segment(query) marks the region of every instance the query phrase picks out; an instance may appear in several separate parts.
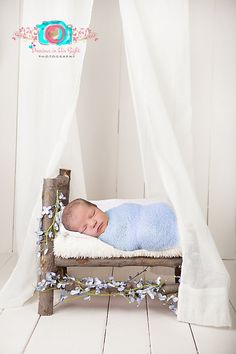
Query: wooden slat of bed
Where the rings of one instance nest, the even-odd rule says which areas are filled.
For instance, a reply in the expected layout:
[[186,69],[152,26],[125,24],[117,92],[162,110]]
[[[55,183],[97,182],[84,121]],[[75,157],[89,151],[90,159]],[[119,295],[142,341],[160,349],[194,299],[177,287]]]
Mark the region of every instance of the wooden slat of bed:
[[144,257],[140,257],[136,256],[131,258],[118,257],[106,258],[69,258],[55,257],[55,265],[65,267],[65,266],[69,267],[74,266],[112,266],[116,267],[131,266],[159,266],[172,267],[176,267],[182,264],[182,257],[164,258]]

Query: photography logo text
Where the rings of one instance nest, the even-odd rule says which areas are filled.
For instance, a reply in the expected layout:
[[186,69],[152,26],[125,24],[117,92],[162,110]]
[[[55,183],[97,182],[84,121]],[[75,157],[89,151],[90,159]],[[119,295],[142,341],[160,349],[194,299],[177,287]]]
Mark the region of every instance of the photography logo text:
[[12,39],[17,40],[15,39],[20,38],[30,42],[28,47],[34,55],[38,55],[38,57],[43,58],[74,58],[76,54],[80,53],[79,42],[86,40],[99,40],[95,33],[89,28],[77,28],[71,24],[66,24],[62,21],[56,20],[50,21],[44,21],[40,24],[37,24],[34,28],[28,27],[20,27],[19,30],[14,33]]

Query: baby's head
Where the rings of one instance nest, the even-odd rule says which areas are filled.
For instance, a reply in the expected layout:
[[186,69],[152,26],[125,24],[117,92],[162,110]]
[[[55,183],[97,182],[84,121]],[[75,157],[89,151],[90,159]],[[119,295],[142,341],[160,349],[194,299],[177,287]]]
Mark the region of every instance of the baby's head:
[[82,198],[79,198],[72,201],[63,209],[62,216],[62,223],[65,228],[70,231],[76,231],[88,235],[97,237],[101,235],[105,230],[108,224],[108,217],[106,213],[101,210],[94,204]]

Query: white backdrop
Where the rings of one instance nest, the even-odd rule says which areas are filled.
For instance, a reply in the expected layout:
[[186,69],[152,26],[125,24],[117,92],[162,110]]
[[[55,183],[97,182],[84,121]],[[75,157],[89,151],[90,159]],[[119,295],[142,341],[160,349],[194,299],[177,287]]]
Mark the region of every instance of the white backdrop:
[[[191,161],[192,156],[191,143],[191,107],[190,94],[188,5],[187,1],[170,2],[165,5],[158,1],[148,1],[149,7],[142,1],[120,1],[123,28],[131,88],[139,131],[139,139],[142,150],[142,160],[148,198],[159,193],[166,193],[175,206],[181,232],[184,257],[182,280],[180,287],[178,319],[198,324],[211,325],[230,325],[228,306],[228,297],[229,277],[216,249],[195,197]],[[19,100],[19,118],[17,164],[16,217],[16,234],[18,239],[28,229],[23,247],[19,242],[20,258],[15,270],[0,294],[0,303],[2,307],[18,305],[30,295],[29,282],[30,274],[23,282],[22,271],[26,263],[26,256],[33,247],[32,240],[36,216],[39,215],[40,200],[38,192],[41,187],[42,177],[50,177],[56,174],[62,160],[68,142],[68,134],[74,121],[74,112],[78,96],[81,68],[83,56],[81,56],[78,67],[72,67],[62,62],[52,65],[34,61],[23,48],[21,54],[21,82]],[[78,148],[75,159],[68,161],[68,167],[80,172],[78,191],[86,196],[79,142],[77,139]],[[25,2],[23,21],[31,19],[32,3]],[[88,24],[91,13],[91,2],[81,2],[80,6],[85,6],[84,16]],[[57,14],[52,6],[53,16],[61,17],[61,7],[57,6]],[[146,156],[153,164],[153,169],[146,168]],[[73,9],[73,2],[69,2],[66,9],[70,13]],[[46,93],[42,101],[38,101],[38,94]],[[154,28],[158,14],[159,32]],[[34,97],[32,88],[39,88]],[[59,95],[58,90],[59,86],[65,88]],[[63,20],[67,12],[63,8]],[[164,35],[169,41],[161,41]],[[204,296],[204,307],[200,307]],[[39,11],[36,17],[44,15]],[[24,291],[20,291],[24,281]],[[27,102],[30,93],[30,104]],[[155,40],[159,33],[159,41]],[[23,137],[27,143],[23,145]],[[75,178],[72,182],[77,186]],[[31,214],[36,199],[36,205]],[[79,7],[80,14],[83,7]],[[27,171],[28,178],[24,177]],[[202,247],[203,238],[205,242]]]

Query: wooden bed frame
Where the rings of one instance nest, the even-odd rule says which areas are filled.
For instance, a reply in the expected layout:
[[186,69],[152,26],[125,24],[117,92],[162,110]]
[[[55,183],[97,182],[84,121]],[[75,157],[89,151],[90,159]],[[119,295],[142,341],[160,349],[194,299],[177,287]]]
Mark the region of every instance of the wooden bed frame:
[[[48,252],[44,255],[40,257],[40,263],[41,273],[38,277],[38,281],[41,281],[45,276],[46,272],[54,272],[63,276],[67,271],[67,267],[78,267],[107,266],[112,267],[135,266],[161,266],[175,268],[175,276],[180,276],[181,274],[182,257],[160,258],[138,256],[131,258],[118,257],[108,258],[71,258],[55,257],[53,250],[53,239],[49,238],[48,243]],[[57,191],[62,192],[66,198],[62,204],[67,205],[69,202],[69,194],[70,188],[71,170],[63,169],[59,169],[59,175],[55,178],[44,178],[42,197],[42,206],[54,205],[56,203]],[[39,297],[38,314],[44,316],[53,314],[53,307],[54,289],[44,292],[39,291]],[[167,294],[178,291],[179,284],[178,282],[178,278],[175,278],[175,284],[171,285],[164,285],[166,295]],[[52,220],[45,215],[44,214],[42,224],[44,232],[48,228]]]

